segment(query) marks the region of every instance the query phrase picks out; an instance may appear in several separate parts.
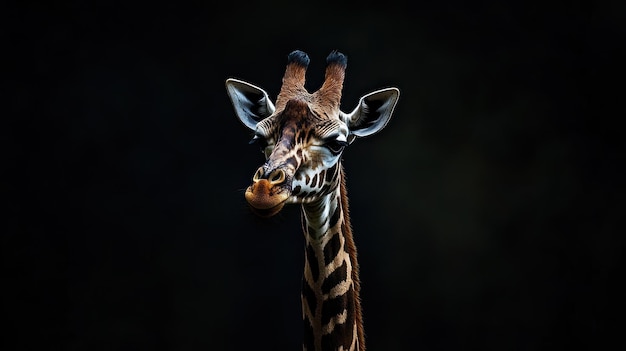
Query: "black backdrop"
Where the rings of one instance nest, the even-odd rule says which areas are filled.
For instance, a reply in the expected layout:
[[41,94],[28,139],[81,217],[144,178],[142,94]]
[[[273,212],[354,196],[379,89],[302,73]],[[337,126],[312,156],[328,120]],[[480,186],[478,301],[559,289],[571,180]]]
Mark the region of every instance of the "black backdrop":
[[30,2],[5,12],[5,88],[3,187],[5,205],[2,233],[4,350],[28,350],[43,344],[46,350],[230,350],[264,347],[280,350],[299,350],[301,317],[299,299],[303,243],[297,207],[287,208],[275,218],[261,221],[248,211],[242,193],[263,156],[247,143],[251,133],[237,121],[224,89],[224,79],[233,76],[263,87],[275,98],[289,52],[300,48],[311,55],[307,86],[313,91],[321,83],[326,55],[335,48],[349,56],[342,108],[350,111],[362,94],[388,86],[397,86],[402,94],[391,122],[380,134],[355,142],[344,154],[353,223],[360,258],[365,327],[369,350],[558,350],[578,346],[600,350],[623,331],[619,267],[624,263],[624,246],[618,226],[624,207],[621,165],[624,150],[619,131],[608,118],[625,114],[595,106],[621,97],[599,83],[604,67],[624,51],[618,8],[502,2],[469,5],[458,2],[407,5],[393,2],[343,4],[272,1],[263,4],[198,2],[142,3],[96,1],[89,5]]

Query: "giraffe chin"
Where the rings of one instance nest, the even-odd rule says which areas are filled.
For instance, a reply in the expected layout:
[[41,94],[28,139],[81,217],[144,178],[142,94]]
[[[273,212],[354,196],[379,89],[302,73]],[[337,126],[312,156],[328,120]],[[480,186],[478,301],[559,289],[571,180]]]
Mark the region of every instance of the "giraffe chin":
[[261,217],[272,217],[282,210],[288,199],[291,192],[283,190],[276,191],[277,189],[272,187],[267,180],[263,179],[257,182],[248,188],[245,193],[245,197],[252,211],[257,215]]

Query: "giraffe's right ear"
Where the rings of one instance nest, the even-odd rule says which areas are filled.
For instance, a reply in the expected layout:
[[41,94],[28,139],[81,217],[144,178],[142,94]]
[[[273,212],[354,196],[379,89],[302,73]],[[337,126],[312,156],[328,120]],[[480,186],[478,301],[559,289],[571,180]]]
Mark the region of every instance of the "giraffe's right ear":
[[275,108],[267,93],[262,89],[256,86],[240,80],[231,78],[226,80],[226,88],[238,118],[244,125],[253,130],[255,129],[257,123],[263,119],[269,116],[274,112]]

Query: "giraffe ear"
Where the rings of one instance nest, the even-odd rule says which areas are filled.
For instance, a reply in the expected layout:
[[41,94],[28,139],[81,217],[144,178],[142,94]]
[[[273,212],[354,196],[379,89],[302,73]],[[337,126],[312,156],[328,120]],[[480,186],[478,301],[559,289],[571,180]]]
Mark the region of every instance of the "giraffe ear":
[[365,137],[376,133],[384,128],[390,119],[399,96],[399,90],[396,88],[386,88],[365,95],[360,99],[356,108],[351,112],[343,115],[344,122],[347,124],[350,131],[349,142],[351,142],[357,137]]
[[244,125],[253,130],[255,129],[257,123],[263,119],[269,116],[274,112],[275,108],[267,93],[262,89],[249,83],[231,78],[226,80],[226,88],[238,118]]

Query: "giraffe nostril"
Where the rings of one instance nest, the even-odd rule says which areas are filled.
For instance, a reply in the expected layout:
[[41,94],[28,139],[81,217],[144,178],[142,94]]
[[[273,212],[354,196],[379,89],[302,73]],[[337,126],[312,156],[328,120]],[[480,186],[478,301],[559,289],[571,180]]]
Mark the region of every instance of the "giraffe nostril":
[[283,170],[279,169],[276,170],[274,170],[270,175],[268,180],[269,180],[271,184],[279,184],[285,181],[285,173]]
[[253,176],[253,182],[258,182],[261,178],[263,175],[263,167],[259,167]]

